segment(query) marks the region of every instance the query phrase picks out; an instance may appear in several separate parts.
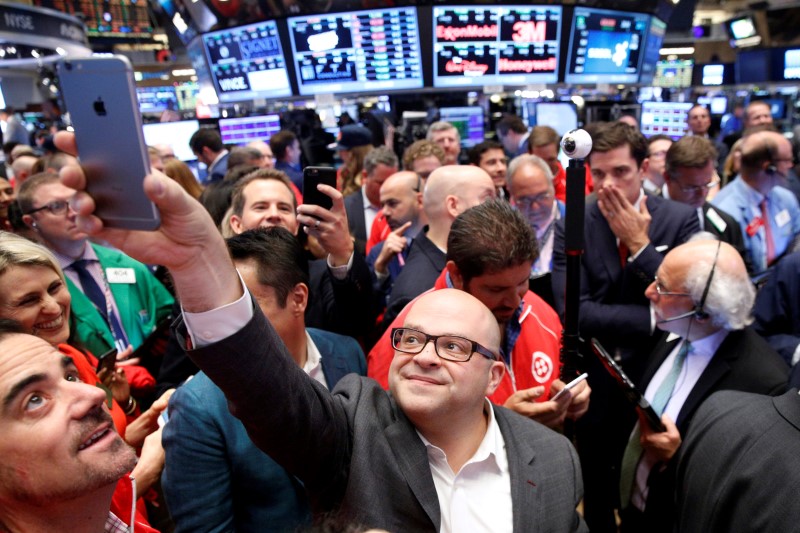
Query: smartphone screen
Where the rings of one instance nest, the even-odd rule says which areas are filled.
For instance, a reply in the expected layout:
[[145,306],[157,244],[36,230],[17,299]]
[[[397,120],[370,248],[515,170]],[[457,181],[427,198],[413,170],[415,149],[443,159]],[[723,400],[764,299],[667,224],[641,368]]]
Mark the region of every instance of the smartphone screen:
[[332,198],[317,190],[317,185],[321,183],[336,188],[336,170],[328,167],[315,167],[311,166],[304,169],[303,182],[303,203],[308,204],[317,205],[329,210],[332,208]]
[[87,178],[87,190],[96,202],[95,214],[109,227],[145,230],[155,230],[160,224],[159,211],[143,192],[143,178],[150,173],[149,157],[144,138],[132,67],[124,56],[94,57],[62,60],[56,66],[63,99],[74,129],[79,159]]
[[97,373],[99,374],[102,370],[107,369],[111,372],[113,372],[115,368],[117,353],[118,353],[116,349],[113,349],[103,354],[98,358]]

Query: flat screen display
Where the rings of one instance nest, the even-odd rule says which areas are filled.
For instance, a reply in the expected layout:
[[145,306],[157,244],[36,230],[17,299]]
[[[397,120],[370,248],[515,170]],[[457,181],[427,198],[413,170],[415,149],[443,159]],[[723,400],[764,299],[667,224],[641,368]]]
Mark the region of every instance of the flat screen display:
[[688,133],[687,117],[689,110],[695,105],[690,102],[685,103],[669,102],[643,102],[640,121],[640,130],[647,137],[658,134],[662,134],[667,135],[677,140]]
[[750,15],[729,20],[726,24],[730,35],[732,39],[737,40],[750,38],[757,35],[757,30],[753,19]]
[[788,49],[790,50],[785,50],[784,55],[783,78],[787,80],[792,79],[800,79],[800,49]]
[[33,5],[53,9],[80,18],[85,24],[88,37],[135,39],[139,38],[152,38],[154,28],[148,10],[148,3],[142,0],[105,0],[101,1],[79,0],[34,0]]
[[655,75],[652,82],[653,86],[668,88],[686,88],[691,87],[694,64],[694,60],[672,60],[670,61],[659,61],[656,65]]
[[177,94],[174,86],[162,86],[158,87],[137,87],[136,90],[139,107],[141,113],[160,113],[167,109],[171,101],[172,109],[177,110]]
[[285,61],[275,21],[265,21],[256,24],[207,33],[202,38],[215,88],[221,102],[230,102],[260,98],[274,98],[291,96],[291,89],[285,65]]
[[452,124],[458,129],[462,148],[470,148],[485,140],[484,129],[485,122],[483,109],[478,106],[466,106],[462,107],[448,107],[440,108],[440,120],[448,122]]
[[143,130],[145,142],[148,146],[153,146],[157,144],[165,144],[171,146],[177,158],[182,161],[191,161],[197,159],[189,146],[189,141],[191,137],[199,128],[199,122],[195,120],[182,121],[161,123],[143,124]]
[[268,142],[270,137],[280,130],[280,117],[276,114],[241,118],[219,119],[219,128],[223,143],[227,145],[244,145],[252,141],[258,140]]
[[713,86],[717,86],[722,85],[725,79],[725,64],[710,64],[708,65],[703,65],[702,70],[702,77],[701,81],[702,85]]
[[639,73],[650,16],[644,14],[576,7],[574,11],[565,83],[636,83],[639,78]]
[[562,8],[558,6],[438,6],[433,8],[434,75],[432,84],[437,88],[460,87],[481,87],[487,85],[523,85],[537,83],[556,83],[558,78],[559,46],[561,31]]
[[423,78],[420,54],[419,32],[415,7],[372,10],[334,14],[323,16],[294,17],[287,19],[300,95],[311,95],[325,93],[362,92],[423,88]]
[[771,57],[769,49],[760,49],[762,50],[738,51],[736,57],[736,80],[739,84],[762,83],[771,79]]
[[659,60],[661,48],[666,31],[666,23],[655,17],[652,16],[646,42],[644,55],[641,67],[640,84],[651,85],[656,72],[656,66]]
[[536,102],[535,105],[534,125],[551,126],[561,137],[568,132],[578,128],[578,117],[576,105],[570,102]]

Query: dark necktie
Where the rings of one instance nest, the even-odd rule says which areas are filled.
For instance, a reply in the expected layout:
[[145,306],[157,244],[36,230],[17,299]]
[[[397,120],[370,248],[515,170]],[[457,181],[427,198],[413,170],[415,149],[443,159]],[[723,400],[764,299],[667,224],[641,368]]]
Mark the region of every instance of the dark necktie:
[[118,345],[117,350],[126,348],[128,343],[126,336],[118,318],[107,301],[105,292],[98,284],[87,268],[92,261],[87,259],[79,259],[72,263],[70,266],[77,274],[83,290],[84,294],[90,299],[109,327],[114,338]]

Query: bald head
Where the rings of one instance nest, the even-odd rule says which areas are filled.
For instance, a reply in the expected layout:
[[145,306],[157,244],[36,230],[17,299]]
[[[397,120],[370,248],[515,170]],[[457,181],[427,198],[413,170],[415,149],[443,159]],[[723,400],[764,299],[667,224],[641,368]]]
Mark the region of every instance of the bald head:
[[390,227],[395,230],[407,222],[412,222],[412,227],[417,224],[422,206],[422,194],[418,189],[424,185],[421,179],[415,172],[407,171],[403,171],[392,174],[381,184],[379,193],[381,209]]
[[22,155],[17,157],[11,165],[15,180],[15,187],[18,189],[21,184],[33,173],[33,168],[39,158],[31,155]]
[[423,325],[440,323],[446,317],[453,317],[454,310],[458,310],[458,319],[464,323],[464,330],[450,333],[457,335],[464,336],[479,343],[495,353],[499,353],[501,338],[500,328],[493,314],[481,301],[465,291],[454,289],[442,289],[425,294],[415,301],[404,321],[404,326],[411,327]]
[[446,218],[451,220],[468,209],[482,203],[488,199],[495,197],[495,189],[491,178],[481,167],[471,166],[448,165],[439,168],[432,172],[426,184],[423,203],[424,209],[430,223]]

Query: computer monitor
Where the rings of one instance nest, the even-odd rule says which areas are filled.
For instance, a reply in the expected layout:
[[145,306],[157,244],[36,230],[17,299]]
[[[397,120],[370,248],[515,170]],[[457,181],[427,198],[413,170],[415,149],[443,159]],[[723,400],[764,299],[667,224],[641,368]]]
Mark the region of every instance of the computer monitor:
[[656,72],[656,68],[660,55],[660,51],[666,31],[666,24],[656,17],[652,17],[648,32],[643,60],[641,66],[640,83],[644,85],[651,85]]
[[570,37],[565,83],[635,83],[639,80],[640,68],[650,17],[645,14],[580,7],[575,7]]
[[434,50],[433,85],[437,88],[468,87],[482,87],[488,85],[520,86],[537,83],[557,83],[558,73],[562,11],[560,6],[448,6],[433,6],[433,36]]
[[172,104],[172,109],[178,110],[177,97],[175,86],[168,86],[146,87],[137,87],[136,90],[139,107],[141,113],[160,113],[166,110],[170,101]]
[[770,81],[771,77],[771,54],[769,49],[759,49],[761,50],[738,51],[736,59],[736,80],[738,84],[752,84]]
[[679,139],[688,133],[687,117],[689,110],[693,107],[693,103],[663,102],[643,102],[640,121],[640,130],[647,137],[658,134],[664,134],[669,136],[675,140]]
[[[131,40],[143,38],[151,39],[154,29],[147,2],[141,1],[119,0],[87,1],[83,0],[34,0],[33,5],[53,9],[60,12],[79,17],[85,23],[87,36],[94,37]],[[60,31],[65,31],[63,26]]]
[[723,85],[725,78],[725,64],[709,64],[702,66],[702,73],[701,84],[707,86],[718,86]]
[[731,43],[736,47],[743,46],[750,46],[759,44],[761,40],[753,17],[750,15],[745,15],[730,19],[725,22],[726,29],[731,39]]
[[783,80],[793,80],[800,79],[800,49],[786,49],[783,54]]
[[470,148],[485,140],[485,127],[484,112],[482,108],[478,106],[466,106],[462,107],[444,107],[439,109],[440,120],[448,122],[454,125],[459,132],[462,148]]
[[223,143],[227,145],[244,145],[252,141],[258,140],[268,142],[270,137],[281,130],[279,114],[270,114],[270,115],[224,119],[219,119],[219,128]]
[[528,118],[528,125],[533,126],[542,125],[551,127],[561,136],[570,131],[578,128],[578,117],[576,105],[571,102],[526,102]]
[[197,159],[189,146],[189,141],[191,137],[199,128],[199,122],[196,120],[187,120],[184,121],[144,124],[143,129],[145,143],[149,146],[153,146],[157,144],[165,144],[171,146],[175,154],[176,158],[182,161],[191,161]]
[[215,88],[221,102],[231,102],[261,98],[290,97],[292,93],[276,23],[273,19],[255,24],[206,33],[202,37],[203,43]]
[[420,52],[419,32],[415,7],[393,8],[288,18],[288,23],[299,93],[303,95],[419,89],[424,86]]
[[687,60],[672,60],[658,61],[656,65],[656,71],[652,83],[653,86],[668,88],[687,88],[692,86],[692,76],[694,65],[694,61],[690,59]]

